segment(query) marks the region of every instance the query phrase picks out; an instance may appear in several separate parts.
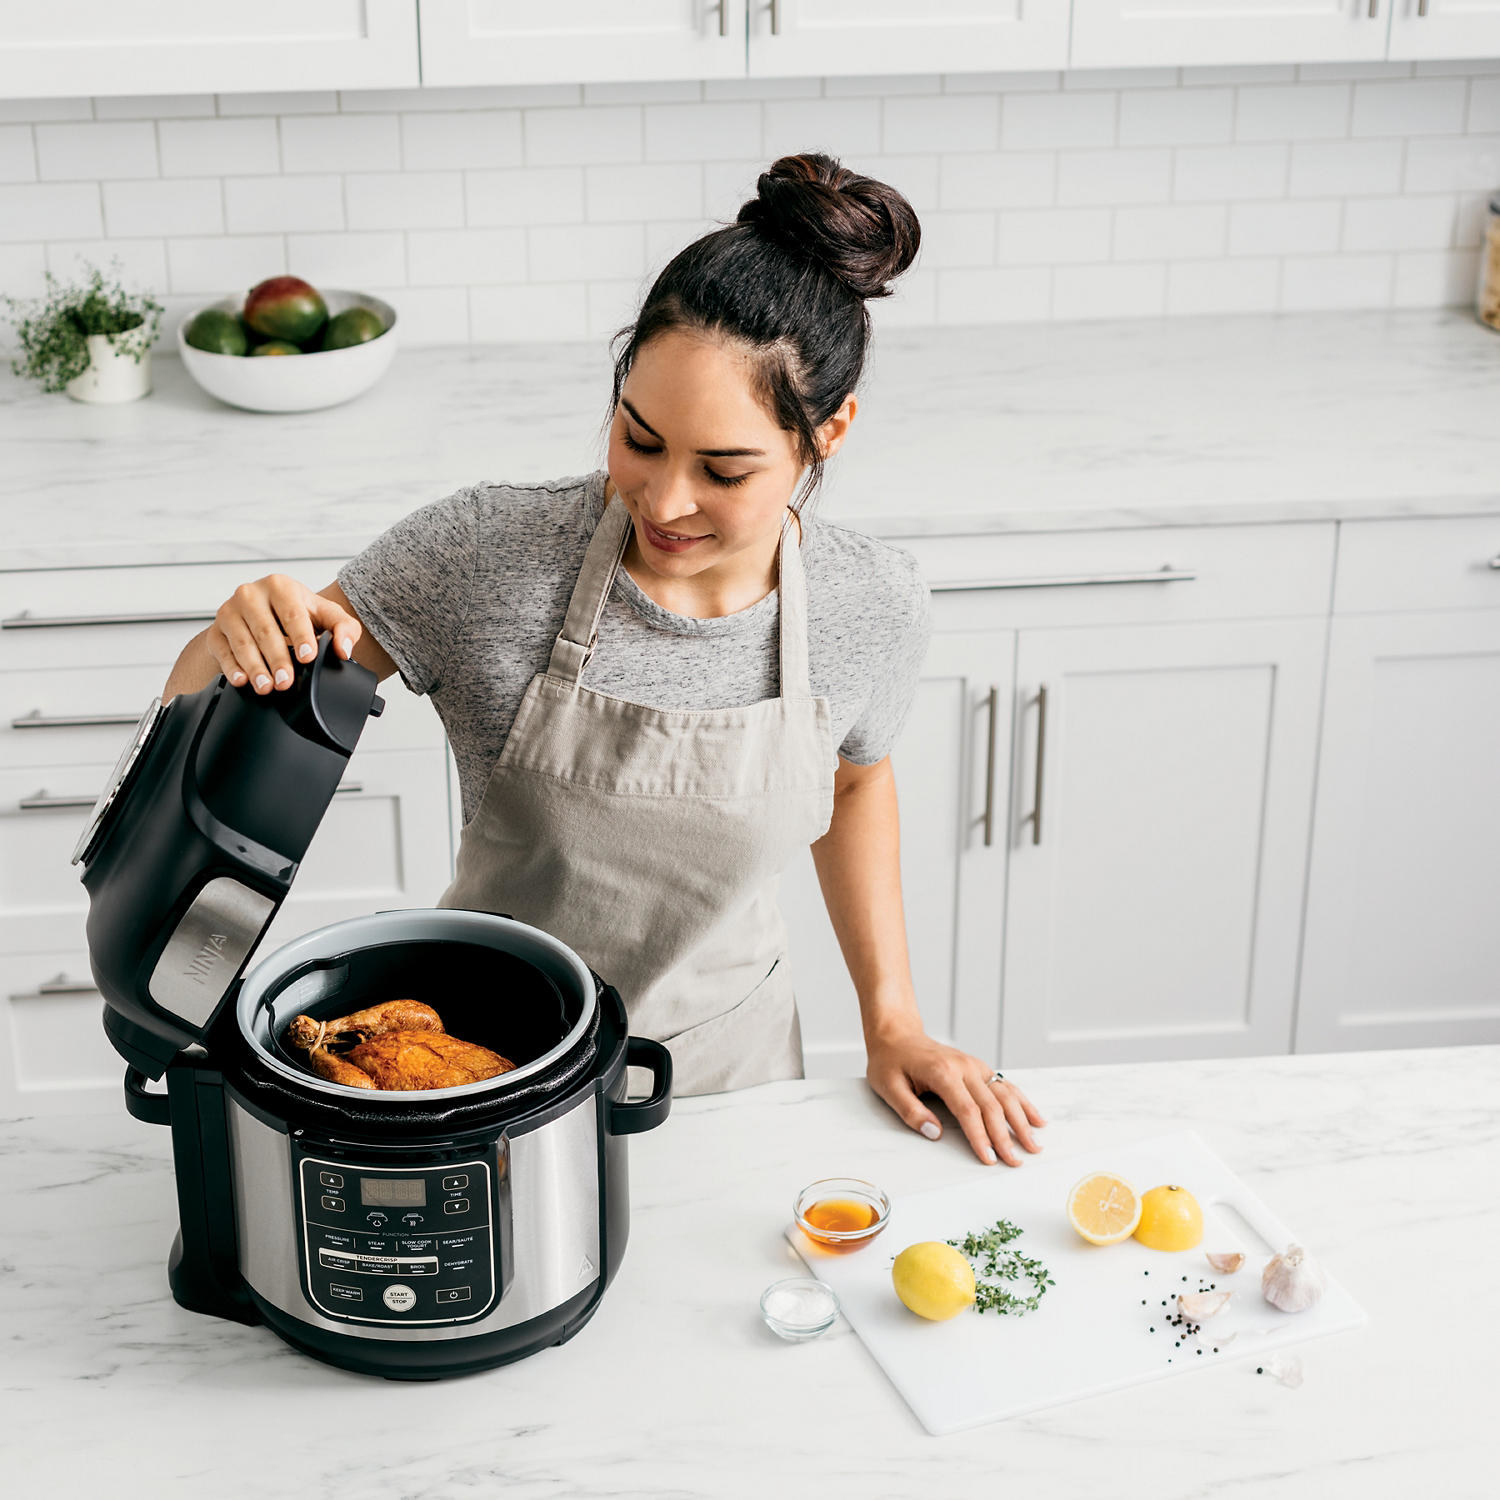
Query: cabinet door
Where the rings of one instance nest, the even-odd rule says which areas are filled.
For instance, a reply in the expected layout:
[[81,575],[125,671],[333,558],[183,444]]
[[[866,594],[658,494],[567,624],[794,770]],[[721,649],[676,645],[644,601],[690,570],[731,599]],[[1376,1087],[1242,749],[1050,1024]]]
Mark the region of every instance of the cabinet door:
[[1065,68],[1068,50],[1069,0],[865,0],[751,0],[749,35],[749,71],[751,76],[853,75]]
[[1495,915],[1500,887],[1500,611],[1336,618],[1331,640],[1296,1036],[1297,1051],[1500,1042],[1500,924]]
[[[901,870],[906,922],[916,994],[928,1033],[986,1057],[994,1047],[999,993],[999,913],[1004,909],[1005,813],[1014,634],[994,632],[934,637],[915,702],[892,759],[900,807]],[[863,1076],[866,1058],[858,1001],[832,930],[809,852],[787,870],[780,900],[789,931],[790,959],[802,1022],[807,1076]]]
[[1077,68],[1366,60],[1385,58],[1391,0],[1237,0],[1073,0],[1070,66]]
[[196,94],[243,91],[279,91],[410,87],[419,83],[416,24],[412,0],[254,0],[50,0],[46,3],[0,7],[0,96],[12,98],[101,95]]
[[1288,620],[1021,632],[1017,655],[1016,743],[1001,1039],[1001,1067],[1283,1053],[1289,1050],[1316,745],[1324,621]]
[[745,73],[745,0],[710,0],[705,5],[677,0],[544,0],[420,0],[422,83],[427,86],[743,77]]
[[1492,58],[1500,55],[1500,0],[1388,0],[1393,11],[1388,56],[1393,60]]

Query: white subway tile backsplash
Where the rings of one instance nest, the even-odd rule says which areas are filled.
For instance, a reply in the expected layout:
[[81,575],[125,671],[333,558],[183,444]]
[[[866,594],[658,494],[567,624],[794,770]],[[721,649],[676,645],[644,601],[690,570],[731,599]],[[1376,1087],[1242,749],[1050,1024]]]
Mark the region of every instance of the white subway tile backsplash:
[[1174,205],[1121,207],[1115,211],[1111,257],[1116,261],[1166,261],[1223,257],[1227,238],[1228,208],[1224,205]]
[[664,218],[689,218],[703,214],[703,172],[699,163],[669,163],[665,164],[625,164],[584,168],[586,216],[591,221],[647,221]]
[[414,112],[401,116],[401,165],[408,169],[483,168],[519,167],[524,160],[521,111],[515,110],[472,110],[449,112]]
[[35,181],[37,176],[36,151],[32,126],[19,124],[0,126],[0,182],[24,182]]
[[81,123],[47,123],[34,125],[39,178],[44,181],[76,180],[95,181],[107,179],[154,177],[159,175],[155,127],[151,122]]
[[973,95],[935,98],[895,98],[884,101],[883,126],[883,146],[886,153],[990,151],[998,145],[999,117],[999,99],[993,96]]
[[143,239],[124,241],[109,239],[54,241],[47,245],[47,263],[54,276],[64,280],[82,280],[94,266],[112,275],[116,266],[123,286],[138,291],[154,291],[164,286],[167,280],[165,245],[161,239]]
[[87,183],[30,183],[0,186],[0,241],[36,241],[97,236],[103,233],[100,187],[97,182]]
[[1088,319],[1157,316],[1165,313],[1167,268],[1160,264],[1147,265],[1059,266],[1053,274],[1052,317],[1059,319]]
[[1388,255],[1338,255],[1334,256],[1289,256],[1283,263],[1281,306],[1285,311],[1296,311],[1372,308],[1390,305],[1395,257]]
[[1330,252],[1338,248],[1343,204],[1337,200],[1309,200],[1296,202],[1238,203],[1231,206],[1228,251],[1230,256]]
[[1289,147],[1283,144],[1248,144],[1218,147],[1181,147],[1174,153],[1173,197],[1179,201],[1206,201],[1229,202],[1240,200],[1278,199],[1285,196]]
[[278,234],[235,237],[173,238],[167,240],[168,289],[179,294],[202,293],[202,301],[211,301],[239,290],[247,290],[266,278],[286,273],[285,238]]
[[[46,247],[41,243],[27,244],[0,244],[0,287],[6,295],[22,299],[42,296],[46,290],[45,273],[47,265]],[[0,339],[13,335],[13,330],[0,319]]]
[[528,108],[524,112],[525,161],[531,165],[589,164],[603,162],[642,160],[642,106],[594,106],[573,108]]
[[644,108],[644,159],[651,162],[674,161],[702,162],[759,155],[761,151],[762,107],[758,102],[706,102],[695,104],[651,105]]
[[1268,313],[1277,310],[1279,294],[1280,261],[1274,258],[1227,259],[1180,261],[1168,266],[1166,312],[1174,317],[1210,314]]
[[365,291],[377,285],[400,287],[407,281],[405,237],[399,231],[369,232],[294,233],[287,235],[287,260],[289,272],[317,285]]
[[1000,144],[1006,149],[1088,148],[1114,145],[1116,139],[1117,99],[1113,92],[1047,93],[1005,95],[1002,101]]
[[1109,210],[1100,208],[1059,208],[1043,210],[1009,210],[998,213],[997,262],[1002,265],[1032,264],[1057,265],[1075,262],[1101,262],[1109,259],[1111,220]]
[[1402,173],[1403,143],[1400,139],[1327,142],[1296,142],[1291,147],[1288,193],[1291,197],[1325,197],[1339,195],[1348,197],[1398,192]]
[[1355,84],[1350,134],[1355,137],[1454,134],[1464,131],[1467,85],[1463,79],[1439,80],[1407,80],[1387,82],[1364,82]]
[[102,186],[105,232],[112,237],[121,237],[222,234],[225,230],[222,182],[216,178],[105,182]]
[[479,227],[578,222],[584,219],[584,169],[580,167],[526,168],[465,172],[468,225]]
[[407,233],[408,277],[413,285],[481,285],[518,282],[527,280],[526,230],[518,228],[501,229],[413,230]]
[[231,235],[272,232],[339,230],[345,227],[343,178],[337,175],[315,176],[292,176],[228,178],[223,182],[226,229]]
[[1350,63],[699,80],[0,102],[0,291],[24,296],[47,266],[114,253],[168,305],[167,330],[204,301],[286,270],[329,285],[391,290],[408,343],[496,339],[597,340],[629,320],[650,280],[687,244],[734,218],[777,155],[820,150],[906,194],[923,224],[918,263],[869,309],[876,326],[1127,316],[1221,315],[1325,307],[1471,304],[1487,201],[1500,187],[1500,58],[1418,63]]
[[1120,99],[1119,142],[1122,147],[1169,145],[1205,145],[1232,140],[1235,96],[1233,89],[1204,89],[1156,88],[1122,93]]
[[398,169],[402,166],[399,123],[395,114],[361,115],[341,115],[329,116],[287,116],[280,121],[282,168],[285,173],[377,171]]
[[464,225],[464,175],[456,171],[353,174],[345,176],[345,199],[350,229],[452,228]]
[[1453,245],[1457,213],[1457,199],[1452,195],[1438,195],[1431,197],[1393,197],[1351,199],[1345,204],[1341,249],[1351,252],[1424,250],[1446,248]]
[[1347,137],[1352,94],[1350,84],[1297,84],[1289,86],[1245,86],[1238,90],[1235,137],[1239,141],[1287,141]]
[[1170,198],[1172,157],[1167,149],[1135,150],[1116,149],[1108,151],[1063,151],[1058,153],[1057,202],[1064,205],[1159,202]]
[[280,173],[277,118],[269,116],[235,119],[163,121],[158,124],[162,177],[184,176],[195,177]]

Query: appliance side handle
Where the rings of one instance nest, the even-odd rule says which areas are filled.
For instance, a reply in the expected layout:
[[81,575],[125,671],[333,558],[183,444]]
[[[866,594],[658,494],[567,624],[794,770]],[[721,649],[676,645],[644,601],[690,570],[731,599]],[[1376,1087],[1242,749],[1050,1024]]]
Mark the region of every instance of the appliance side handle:
[[610,1101],[606,1127],[613,1136],[638,1133],[655,1128],[667,1120],[670,1110],[673,1069],[671,1053],[661,1042],[633,1035],[627,1038],[626,1066],[639,1066],[649,1068],[653,1076],[653,1090],[647,1099],[632,1101]]
[[128,1066],[124,1076],[124,1088],[126,1109],[131,1116],[145,1123],[165,1126],[170,1124],[170,1112],[169,1095],[149,1092],[146,1087],[149,1078],[143,1071],[133,1066]]

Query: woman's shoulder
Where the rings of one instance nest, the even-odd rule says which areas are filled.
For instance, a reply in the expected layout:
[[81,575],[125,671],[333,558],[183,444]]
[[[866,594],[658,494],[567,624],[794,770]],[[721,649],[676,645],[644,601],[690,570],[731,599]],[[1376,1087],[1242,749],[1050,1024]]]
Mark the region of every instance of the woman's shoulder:
[[810,545],[804,555],[811,585],[828,600],[855,607],[862,613],[876,612],[912,620],[926,613],[928,590],[915,557],[909,551],[846,525],[817,518],[809,528]]

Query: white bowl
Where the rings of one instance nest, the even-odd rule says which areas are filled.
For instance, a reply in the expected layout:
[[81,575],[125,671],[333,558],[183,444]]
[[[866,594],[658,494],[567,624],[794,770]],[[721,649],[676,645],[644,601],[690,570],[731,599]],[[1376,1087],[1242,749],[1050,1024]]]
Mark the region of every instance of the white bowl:
[[[375,339],[345,348],[291,356],[243,356],[219,354],[198,349],[186,343],[185,330],[201,309],[196,309],[178,325],[177,346],[187,371],[205,391],[228,404],[251,411],[270,412],[310,411],[343,403],[365,392],[382,377],[395,355],[397,345],[396,312],[389,304],[374,296],[342,289],[320,288],[330,316],[357,305],[374,311],[385,323],[385,332]],[[244,297],[228,297],[206,306],[232,313],[242,311]]]

